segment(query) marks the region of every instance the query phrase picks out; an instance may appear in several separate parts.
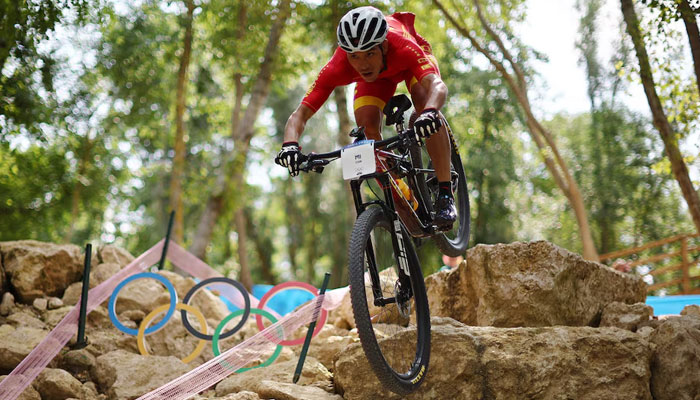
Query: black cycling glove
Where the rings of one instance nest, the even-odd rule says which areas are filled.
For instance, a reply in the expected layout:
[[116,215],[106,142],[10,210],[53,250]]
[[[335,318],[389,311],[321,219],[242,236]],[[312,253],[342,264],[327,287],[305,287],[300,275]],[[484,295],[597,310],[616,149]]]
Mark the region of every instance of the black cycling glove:
[[295,177],[300,173],[299,167],[305,157],[301,152],[301,149],[297,142],[285,142],[282,146],[282,148],[276,156],[275,161],[280,166],[288,168],[290,176]]
[[442,125],[440,118],[439,113],[435,108],[429,108],[422,111],[420,115],[414,123],[414,129],[418,137],[426,139],[437,132]]

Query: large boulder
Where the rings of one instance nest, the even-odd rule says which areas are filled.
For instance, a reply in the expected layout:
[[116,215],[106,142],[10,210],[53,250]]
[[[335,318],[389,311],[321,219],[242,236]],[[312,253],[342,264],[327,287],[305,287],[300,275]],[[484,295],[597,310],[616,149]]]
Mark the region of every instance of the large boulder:
[[[426,379],[416,392],[405,398],[412,399],[470,399],[489,398],[502,399],[529,398],[573,399],[652,399],[649,386],[652,351],[648,342],[635,333],[615,328],[568,327],[522,328],[470,327],[448,318],[433,317],[430,363]],[[369,366],[360,344],[349,346],[338,358],[335,364],[334,381],[346,399],[361,399],[372,398],[395,399],[402,398],[383,388]],[[404,335],[415,335],[415,330],[409,329],[387,339],[399,345],[407,345]]]
[[157,356],[142,356],[121,350],[117,350],[103,355],[97,358],[92,374],[100,388],[101,392],[106,393],[109,400],[133,399],[154,390],[189,371],[188,366],[175,357],[169,356],[165,357]]
[[655,400],[696,400],[700,398],[700,374],[697,369],[700,364],[700,317],[692,316],[670,317],[663,321],[660,325],[650,336],[650,340],[656,347],[651,365],[652,376],[651,383],[651,389]]
[[80,247],[73,245],[59,245],[29,240],[22,241],[0,242],[0,252],[2,256],[3,263],[10,285],[19,301],[30,305],[35,299],[47,296],[61,296],[66,288],[82,276],[83,266],[83,257]]
[[640,277],[621,273],[598,263],[587,261],[580,256],[545,241],[535,242],[476,246],[467,252],[467,263],[462,263],[458,268],[430,275],[426,279],[431,315],[450,317],[469,325],[508,327],[533,327],[562,325],[573,326],[598,326],[604,306],[614,301],[631,304],[644,302],[646,295],[646,285]]

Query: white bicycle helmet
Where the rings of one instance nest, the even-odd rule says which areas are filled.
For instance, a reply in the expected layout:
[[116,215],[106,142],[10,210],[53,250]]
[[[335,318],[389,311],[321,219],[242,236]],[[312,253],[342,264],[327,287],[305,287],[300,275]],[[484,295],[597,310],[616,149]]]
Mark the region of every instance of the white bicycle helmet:
[[337,30],[338,45],[346,52],[351,53],[362,51],[366,51],[375,46],[382,43],[386,39],[388,28],[386,20],[381,11],[376,8],[369,6],[363,6],[350,11],[343,16],[340,21]]

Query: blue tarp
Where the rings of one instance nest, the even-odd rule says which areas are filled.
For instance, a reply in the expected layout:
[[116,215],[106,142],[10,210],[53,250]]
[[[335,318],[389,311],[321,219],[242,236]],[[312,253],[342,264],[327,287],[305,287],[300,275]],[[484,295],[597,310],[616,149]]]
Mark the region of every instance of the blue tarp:
[[654,315],[679,314],[685,306],[693,304],[700,305],[700,295],[672,295],[668,296],[647,296],[646,304],[654,308]]
[[[279,292],[275,293],[266,305],[281,315],[285,315],[293,310],[300,305],[314,298],[312,294],[307,291],[300,289],[286,289]],[[274,285],[268,285],[261,284],[257,285],[253,285],[252,295],[258,299],[262,299],[265,293],[271,289]]]

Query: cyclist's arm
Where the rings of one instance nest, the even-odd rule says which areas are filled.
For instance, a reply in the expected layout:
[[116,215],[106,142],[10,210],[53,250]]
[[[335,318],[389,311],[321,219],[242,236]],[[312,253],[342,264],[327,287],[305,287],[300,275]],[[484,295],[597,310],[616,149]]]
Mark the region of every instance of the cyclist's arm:
[[432,108],[440,110],[445,103],[448,91],[447,87],[441,79],[439,75],[431,73],[421,79],[420,84],[427,90],[427,99],[425,105],[425,109]]
[[284,142],[299,142],[299,139],[304,130],[307,121],[313,116],[314,112],[310,107],[302,103],[298,107],[289,118],[286,124],[284,132]]

